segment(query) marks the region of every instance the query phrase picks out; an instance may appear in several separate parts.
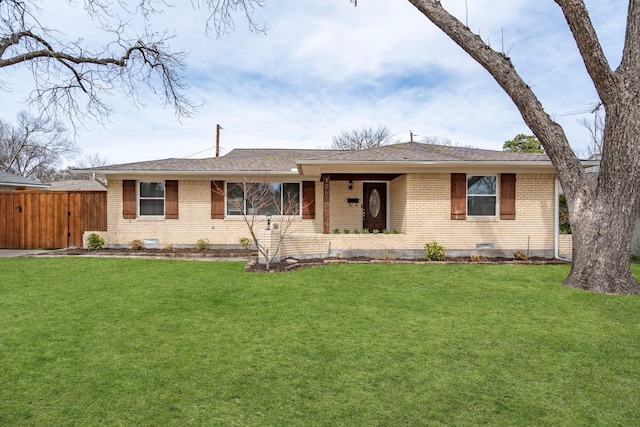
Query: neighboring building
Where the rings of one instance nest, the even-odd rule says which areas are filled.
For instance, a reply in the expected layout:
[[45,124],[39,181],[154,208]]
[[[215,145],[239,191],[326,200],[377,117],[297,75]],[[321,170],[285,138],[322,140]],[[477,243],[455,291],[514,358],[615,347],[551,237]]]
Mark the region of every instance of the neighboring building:
[[30,179],[4,171],[0,171],[0,191],[7,191],[28,190],[47,189],[50,187],[49,184],[44,184],[38,181]]
[[105,192],[107,187],[98,181],[85,179],[86,180],[70,180],[54,181],[50,183],[50,191],[94,191]]
[[[198,239],[208,239],[214,245],[238,245],[239,238],[250,236],[238,206],[251,215],[251,206],[243,205],[245,182],[267,183],[281,201],[294,200],[297,205],[294,221],[283,243],[282,255],[299,257],[373,255],[389,255],[397,258],[422,256],[426,242],[436,241],[444,246],[449,256],[474,253],[489,256],[512,256],[516,250],[546,257],[557,254],[557,187],[555,171],[547,155],[514,153],[410,142],[357,151],[282,149],[237,149],[222,157],[203,159],[171,159],[98,167],[75,172],[107,179],[108,232],[102,233],[109,245],[127,245],[136,238],[161,245],[194,245]],[[266,223],[264,212],[277,210],[277,205],[257,213],[257,219]],[[364,229],[379,230],[379,234],[353,234]],[[585,168],[598,162],[584,162]]]

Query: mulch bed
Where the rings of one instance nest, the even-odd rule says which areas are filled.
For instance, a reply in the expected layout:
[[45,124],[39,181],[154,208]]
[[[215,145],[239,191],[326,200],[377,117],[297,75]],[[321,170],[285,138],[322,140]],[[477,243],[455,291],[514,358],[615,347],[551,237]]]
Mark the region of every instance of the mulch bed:
[[212,248],[208,249],[182,248],[162,249],[146,248],[139,250],[134,250],[130,248],[105,248],[97,250],[90,250],[82,248],[66,248],[47,255],[78,256],[88,255],[97,256],[120,256],[143,257],[185,258],[250,258],[258,255],[255,251],[242,249]]
[[[269,272],[284,272],[299,269],[319,266],[351,263],[390,264],[504,264],[527,265],[556,264],[567,264],[570,262],[551,258],[535,257],[531,257],[526,260],[517,260],[513,258],[500,257],[488,258],[483,258],[477,261],[472,260],[468,257],[452,257],[440,262],[427,261],[422,258],[412,259],[396,259],[380,258],[355,257],[351,258],[325,258],[297,259],[289,258],[276,263],[271,262]],[[251,261],[246,266],[244,270],[254,272],[267,272],[266,265]]]
[[[128,248],[108,248],[97,250],[91,250],[80,248],[69,248],[46,254],[50,256],[54,255],[65,256],[110,256],[133,257],[181,258],[196,259],[207,259],[242,258],[252,260],[247,263],[245,270],[252,272],[267,272],[266,265],[257,263],[257,252],[243,249],[212,248],[199,250],[194,248],[157,249],[145,248],[141,250],[135,250]],[[284,272],[317,266],[350,263],[426,264],[432,263],[421,258],[415,259],[374,258],[364,257],[353,257],[351,258],[324,258],[296,259],[290,258],[270,264],[269,272]],[[469,257],[452,257],[438,263],[449,264],[453,263],[500,264],[566,264],[568,261],[538,257],[531,257],[526,260],[519,260],[504,257],[482,258],[473,260]]]

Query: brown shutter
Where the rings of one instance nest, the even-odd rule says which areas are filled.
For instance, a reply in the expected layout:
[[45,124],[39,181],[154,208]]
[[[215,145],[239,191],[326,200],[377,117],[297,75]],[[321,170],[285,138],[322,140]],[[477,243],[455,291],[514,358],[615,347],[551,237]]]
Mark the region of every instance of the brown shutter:
[[467,184],[466,179],[466,174],[462,173],[451,173],[451,220],[466,220],[466,188]]
[[178,180],[166,180],[165,183],[165,219],[178,219]]
[[500,199],[500,220],[516,220],[516,174],[501,174]]
[[211,219],[224,219],[224,181],[211,181]]
[[302,219],[315,219],[315,181],[302,181],[302,196],[303,194],[302,203],[303,203],[302,210]]
[[137,211],[136,206],[136,180],[123,180],[123,219],[135,219]]

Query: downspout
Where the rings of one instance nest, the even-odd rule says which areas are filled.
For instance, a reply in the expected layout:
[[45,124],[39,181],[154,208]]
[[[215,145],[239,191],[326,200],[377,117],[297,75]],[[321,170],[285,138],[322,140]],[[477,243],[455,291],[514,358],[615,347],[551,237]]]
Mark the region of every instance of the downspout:
[[565,261],[573,261],[570,259],[560,257],[559,250],[559,205],[560,185],[558,179],[556,175],[555,181],[554,196],[554,258]]

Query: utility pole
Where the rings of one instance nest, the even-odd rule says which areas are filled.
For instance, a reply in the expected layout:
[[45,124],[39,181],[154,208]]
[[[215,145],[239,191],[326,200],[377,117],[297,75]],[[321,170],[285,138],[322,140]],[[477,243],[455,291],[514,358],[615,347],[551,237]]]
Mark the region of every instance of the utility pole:
[[412,131],[410,129],[410,142],[414,142],[413,137],[414,135]]
[[222,128],[218,123],[216,126],[216,144],[215,157],[219,157],[220,139],[220,131]]

